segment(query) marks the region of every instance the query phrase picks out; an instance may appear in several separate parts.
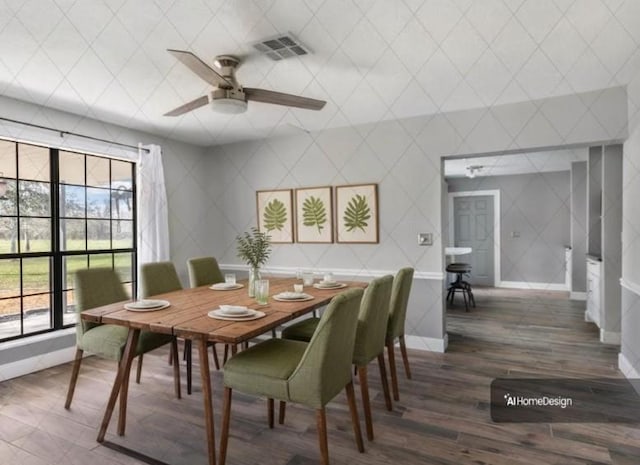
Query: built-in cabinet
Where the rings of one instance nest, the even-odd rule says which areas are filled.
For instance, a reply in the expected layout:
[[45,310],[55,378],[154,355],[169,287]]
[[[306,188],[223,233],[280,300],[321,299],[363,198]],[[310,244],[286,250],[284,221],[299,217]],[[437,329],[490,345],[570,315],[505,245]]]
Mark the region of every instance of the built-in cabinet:
[[601,316],[602,304],[601,300],[602,296],[601,287],[602,283],[601,278],[601,263],[599,259],[591,258],[587,258],[587,308],[585,318],[587,321],[591,321],[600,327],[601,325]]
[[585,318],[597,324],[600,329],[601,342],[619,343],[620,333],[620,318],[621,292],[619,282],[621,275],[622,190],[622,145],[612,145],[593,147],[589,148],[588,171],[588,196],[587,221],[588,225],[587,256],[587,306]]

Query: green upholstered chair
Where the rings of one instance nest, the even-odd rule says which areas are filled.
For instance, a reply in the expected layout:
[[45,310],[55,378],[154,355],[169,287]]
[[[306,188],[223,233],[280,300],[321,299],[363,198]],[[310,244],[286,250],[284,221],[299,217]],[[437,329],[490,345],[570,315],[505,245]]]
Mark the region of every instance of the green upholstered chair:
[[[372,280],[365,291],[359,311],[355,343],[352,362],[356,366],[359,377],[365,417],[365,422],[368,440],[374,440],[368,385],[368,364],[377,358],[384,392],[385,403],[388,410],[392,410],[384,359],[384,354],[388,317],[388,312],[393,280],[393,276],[389,275]],[[282,338],[304,341],[310,340],[318,323],[318,319],[311,318],[285,328],[282,333]],[[281,410],[280,417],[285,415]]]
[[354,346],[358,312],[363,293],[362,289],[351,289],[334,297],[322,317],[314,334],[309,343],[280,339],[270,339],[235,355],[225,364],[224,381],[223,419],[220,447],[219,465],[225,464],[229,432],[232,389],[268,398],[269,427],[273,427],[273,400],[278,399],[282,402],[295,402],[316,409],[319,442],[323,465],[329,464],[327,438],[325,405],[344,388],[347,394],[356,442],[360,452],[364,452],[351,376],[351,356]]
[[215,257],[200,257],[187,260],[190,284],[191,287],[196,287],[224,282],[224,278],[217,261]]
[[[116,272],[109,268],[95,268],[76,271],[75,279],[76,311],[78,315],[78,322],[76,328],[77,349],[66,400],[65,408],[69,409],[71,404],[84,352],[88,352],[104,358],[119,362],[122,357],[128,334],[128,329],[122,326],[87,322],[80,319],[79,313],[86,310],[122,301],[127,301],[129,297]],[[139,358],[139,367],[141,367],[140,359],[144,353],[148,352],[168,343],[177,351],[176,340],[173,336],[141,331],[136,350],[136,354]],[[179,370],[174,369],[176,397],[180,398]]]
[[394,400],[399,400],[399,393],[394,351],[395,341],[398,338],[404,365],[406,377],[411,380],[411,375],[404,337],[406,315],[409,297],[413,280],[414,268],[407,267],[399,270],[394,279],[389,310],[389,317],[386,338],[387,353],[388,353]]

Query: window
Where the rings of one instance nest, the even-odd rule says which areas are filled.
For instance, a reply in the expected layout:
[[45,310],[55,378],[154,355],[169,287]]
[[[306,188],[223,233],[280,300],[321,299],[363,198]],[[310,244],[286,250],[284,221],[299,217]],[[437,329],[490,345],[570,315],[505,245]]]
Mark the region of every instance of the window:
[[0,341],[12,339],[71,326],[76,322],[73,276],[78,269],[97,267],[114,267],[132,295],[135,291],[136,281],[135,215],[136,207],[135,184],[135,167],[134,163],[93,155],[61,151],[52,148],[0,140]]

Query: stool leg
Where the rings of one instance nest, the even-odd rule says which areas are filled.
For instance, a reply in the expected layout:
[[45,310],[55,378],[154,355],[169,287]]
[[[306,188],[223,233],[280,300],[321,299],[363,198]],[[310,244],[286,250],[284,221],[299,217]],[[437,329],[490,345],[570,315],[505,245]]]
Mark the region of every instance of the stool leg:
[[464,288],[462,288],[462,293],[464,301],[465,307],[465,311],[468,312],[469,310],[468,305],[466,292]]

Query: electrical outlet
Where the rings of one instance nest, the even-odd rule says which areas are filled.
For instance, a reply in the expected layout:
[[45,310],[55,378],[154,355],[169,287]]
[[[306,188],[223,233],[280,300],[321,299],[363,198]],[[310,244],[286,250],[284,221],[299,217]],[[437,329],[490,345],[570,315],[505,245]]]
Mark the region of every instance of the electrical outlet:
[[433,244],[433,234],[431,233],[419,233],[418,236],[418,245],[423,246],[432,246]]
[[513,238],[519,238],[520,236],[520,232],[518,231],[512,231],[511,236]]

